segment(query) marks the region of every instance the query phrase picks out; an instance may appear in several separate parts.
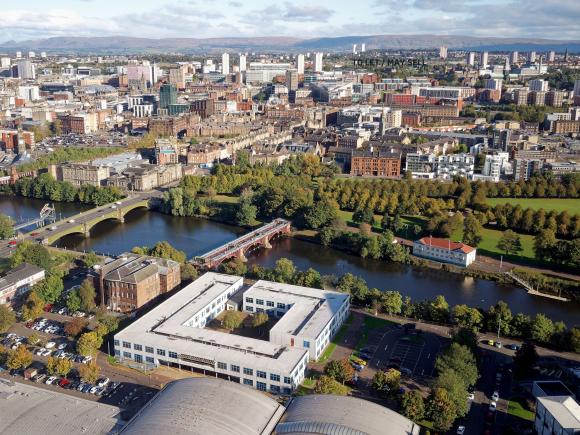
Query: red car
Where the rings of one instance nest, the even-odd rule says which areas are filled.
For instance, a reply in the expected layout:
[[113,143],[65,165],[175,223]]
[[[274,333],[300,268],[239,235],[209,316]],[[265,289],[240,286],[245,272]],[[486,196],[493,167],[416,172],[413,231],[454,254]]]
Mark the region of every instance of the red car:
[[33,232],[32,231],[31,236],[37,236],[41,233],[37,232]]
[[68,379],[62,378],[58,383],[59,386],[63,388],[64,388],[71,383],[70,382]]
[[7,244],[10,246],[12,246],[17,245],[17,241],[11,241]]

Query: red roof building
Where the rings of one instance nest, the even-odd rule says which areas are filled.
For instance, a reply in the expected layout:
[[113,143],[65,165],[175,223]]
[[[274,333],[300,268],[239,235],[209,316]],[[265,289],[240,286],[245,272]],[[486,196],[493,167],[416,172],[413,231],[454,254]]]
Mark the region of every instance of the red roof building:
[[465,267],[469,266],[476,258],[476,248],[470,246],[460,242],[454,242],[448,239],[436,238],[430,236],[421,238],[413,243],[413,254],[418,256],[445,263],[449,263]]

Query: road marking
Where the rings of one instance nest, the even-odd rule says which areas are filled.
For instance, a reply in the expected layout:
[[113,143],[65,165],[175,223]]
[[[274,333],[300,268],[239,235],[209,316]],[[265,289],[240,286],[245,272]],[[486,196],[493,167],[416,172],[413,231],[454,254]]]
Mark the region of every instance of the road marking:
[[385,345],[385,346],[384,350],[387,351],[388,345],[389,344]]

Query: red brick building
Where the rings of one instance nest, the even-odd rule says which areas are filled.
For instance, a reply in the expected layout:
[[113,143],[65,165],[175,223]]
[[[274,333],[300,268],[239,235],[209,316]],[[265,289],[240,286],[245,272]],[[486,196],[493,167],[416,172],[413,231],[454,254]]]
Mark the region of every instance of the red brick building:
[[351,170],[350,174],[354,176],[367,176],[390,177],[400,177],[401,161],[401,153],[392,153],[381,151],[358,151],[354,150],[352,154],[351,163]]

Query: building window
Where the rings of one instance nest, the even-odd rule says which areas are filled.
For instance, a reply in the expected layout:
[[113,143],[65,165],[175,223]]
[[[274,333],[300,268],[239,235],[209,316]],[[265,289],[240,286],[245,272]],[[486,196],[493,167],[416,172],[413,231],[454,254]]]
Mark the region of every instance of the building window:
[[145,358],[147,363],[155,364],[154,363],[154,358],[149,356],[145,356],[147,357]]
[[247,306],[246,309],[248,312],[253,312],[254,310],[252,306]]
[[126,348],[130,349],[131,347],[131,343],[129,342],[123,341],[123,347]]
[[287,384],[292,384],[292,378],[290,377],[284,377],[284,383]]
[[232,372],[236,372],[239,373],[240,371],[240,367],[236,365],[230,365],[230,369]]
[[127,358],[131,358],[131,353],[129,352],[123,352],[123,357]]
[[253,386],[253,380],[249,379],[243,379],[243,384],[246,385]]
[[161,349],[157,349],[157,354],[161,356],[165,356],[166,354],[165,350]]
[[253,298],[247,297],[246,296],[245,301],[248,303],[253,303]]
[[264,301],[261,299],[256,299],[256,304],[260,305],[264,305]]
[[256,376],[257,374],[257,377],[265,379],[267,378],[267,376],[266,372],[262,371],[259,371],[258,369]]
[[257,382],[256,384],[256,388],[261,391],[266,391],[267,387],[266,383],[261,382]]
[[274,302],[272,301],[266,301],[266,306],[270,307],[274,307]]
[[283,303],[277,303],[277,308],[281,309],[285,309],[286,307],[287,306]]
[[280,375],[275,374],[271,373],[270,376],[270,380],[277,382],[281,381],[280,380]]
[[309,349],[310,347],[310,342],[306,340],[304,340],[303,343],[303,347]]
[[119,340],[114,340],[114,346],[119,346],[120,344]]
[[134,350],[141,351],[142,351],[142,345],[138,344],[135,344],[134,342],[133,346]]
[[218,369],[227,370],[227,363],[221,362],[217,362],[217,365]]
[[274,393],[279,393],[280,391],[280,387],[276,385],[270,385],[270,391]]
[[134,354],[134,360],[139,363],[142,363],[143,359],[142,361],[142,356],[139,354]]
[[172,358],[176,359],[178,358],[178,354],[175,352],[169,351],[168,354],[169,357]]
[[253,369],[249,368],[244,368],[243,371],[244,375],[254,376],[253,375]]
[[115,352],[115,356],[120,356],[121,354],[120,350],[116,349],[115,348],[114,354]]
[[145,346],[145,351],[148,353],[154,353],[154,351],[153,347],[147,346]]

